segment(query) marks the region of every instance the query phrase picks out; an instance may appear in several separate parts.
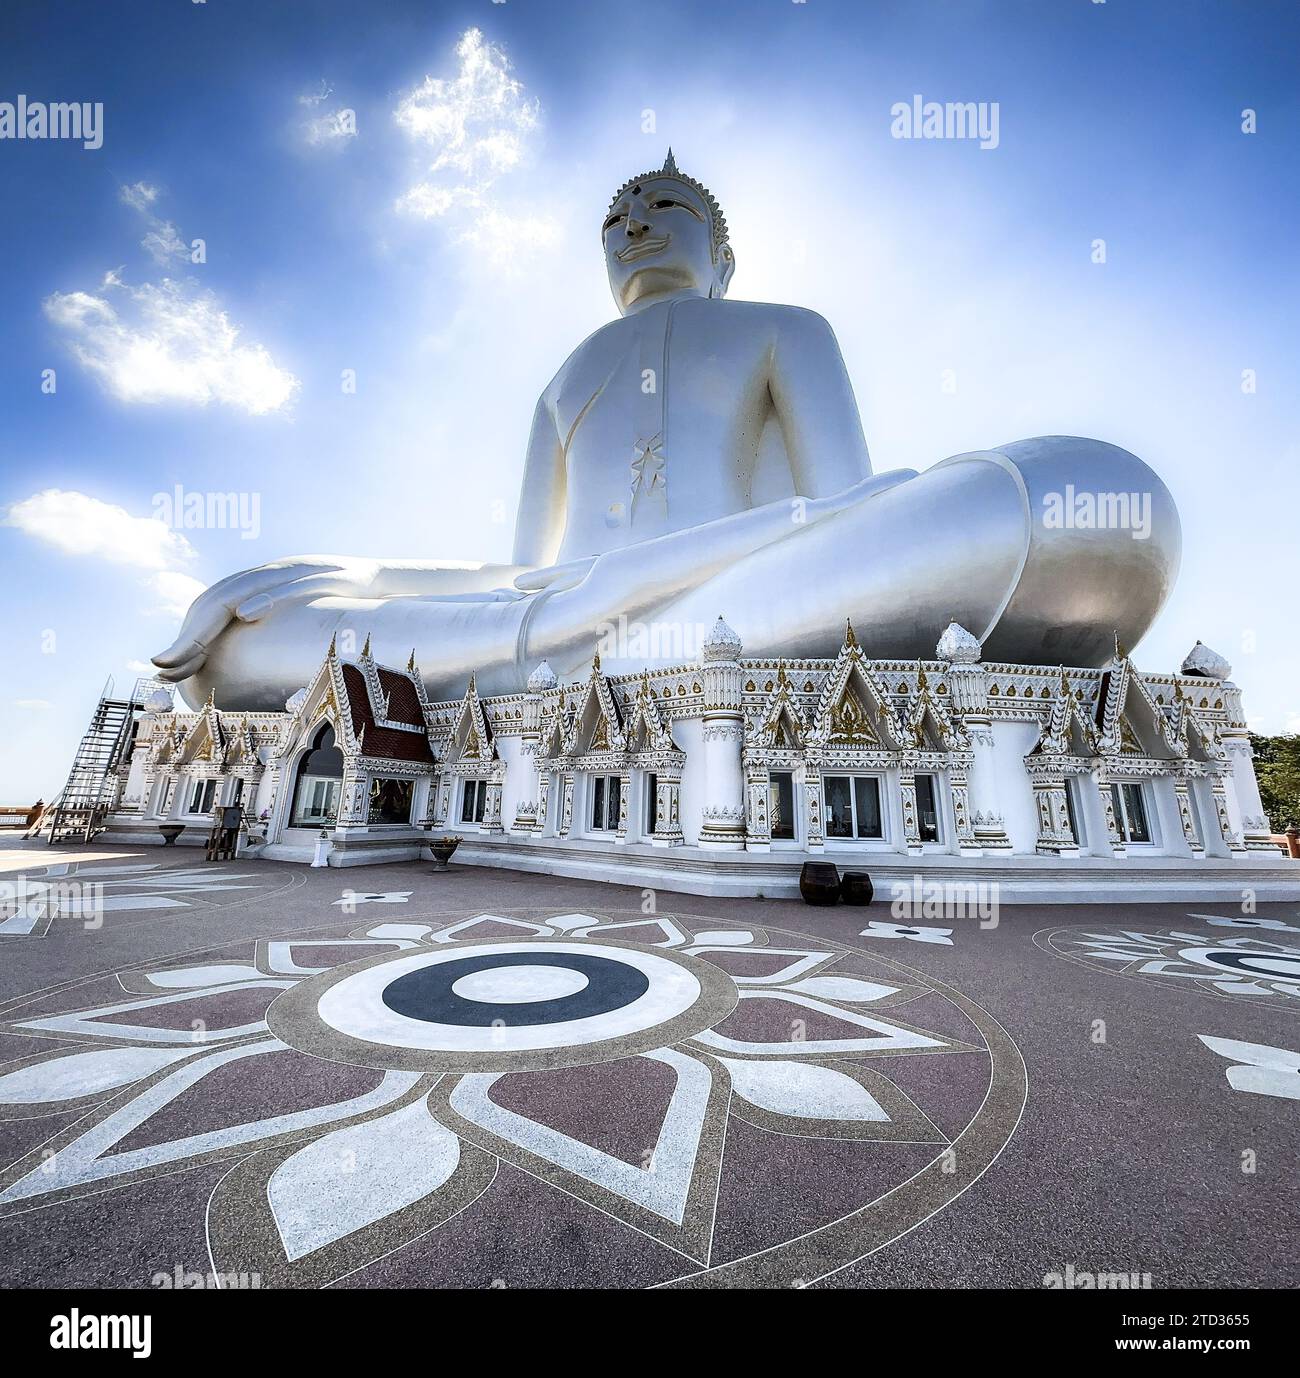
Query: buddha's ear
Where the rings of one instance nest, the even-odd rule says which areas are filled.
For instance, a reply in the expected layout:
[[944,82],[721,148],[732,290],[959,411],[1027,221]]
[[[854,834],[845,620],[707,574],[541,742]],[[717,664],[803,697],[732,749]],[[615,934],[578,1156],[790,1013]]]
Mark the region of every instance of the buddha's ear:
[[734,254],[729,244],[724,242],[716,252],[714,273],[716,286],[710,295],[721,298],[725,296],[735,267],[735,259]]

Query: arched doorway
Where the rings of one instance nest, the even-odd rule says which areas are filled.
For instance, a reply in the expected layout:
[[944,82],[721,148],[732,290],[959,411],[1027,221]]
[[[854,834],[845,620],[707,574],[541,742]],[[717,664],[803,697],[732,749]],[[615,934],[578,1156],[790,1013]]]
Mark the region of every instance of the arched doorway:
[[310,748],[302,757],[297,768],[289,827],[321,827],[333,825],[337,818],[344,766],[343,753],[337,748],[333,727],[327,723],[317,733]]

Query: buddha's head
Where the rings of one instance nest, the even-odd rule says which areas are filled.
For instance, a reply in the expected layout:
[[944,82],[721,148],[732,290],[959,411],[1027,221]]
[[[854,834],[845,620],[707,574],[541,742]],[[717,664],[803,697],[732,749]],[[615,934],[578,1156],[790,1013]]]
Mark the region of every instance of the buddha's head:
[[610,287],[620,312],[625,315],[675,294],[722,298],[734,269],[734,255],[727,241],[727,225],[715,198],[704,186],[679,171],[670,149],[662,169],[638,175],[623,185],[611,204],[602,231]]

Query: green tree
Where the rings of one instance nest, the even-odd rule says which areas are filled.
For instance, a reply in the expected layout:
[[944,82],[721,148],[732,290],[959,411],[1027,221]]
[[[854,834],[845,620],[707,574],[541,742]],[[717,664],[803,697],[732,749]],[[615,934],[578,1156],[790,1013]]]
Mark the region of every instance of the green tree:
[[1278,832],[1293,824],[1300,823],[1300,734],[1285,734],[1274,736],[1260,736],[1252,733],[1249,738],[1256,757],[1255,768],[1262,801],[1274,830]]

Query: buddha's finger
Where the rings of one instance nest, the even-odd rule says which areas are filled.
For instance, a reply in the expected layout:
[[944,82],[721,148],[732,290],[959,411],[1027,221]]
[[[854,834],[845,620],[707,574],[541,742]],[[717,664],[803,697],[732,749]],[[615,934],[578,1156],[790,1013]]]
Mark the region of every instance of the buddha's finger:
[[265,616],[275,605],[275,601],[269,594],[259,593],[237,605],[235,615],[240,621],[249,622],[254,622]]
[[[158,678],[166,682],[177,683],[184,681],[201,669],[206,662],[207,657],[205,651],[175,666],[167,667],[159,667]],[[155,659],[154,664],[159,664]]]

